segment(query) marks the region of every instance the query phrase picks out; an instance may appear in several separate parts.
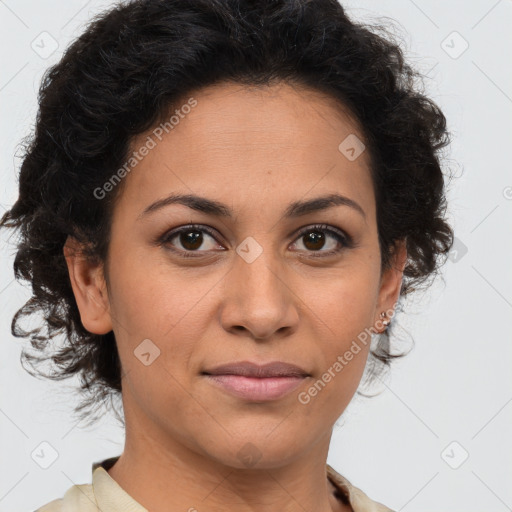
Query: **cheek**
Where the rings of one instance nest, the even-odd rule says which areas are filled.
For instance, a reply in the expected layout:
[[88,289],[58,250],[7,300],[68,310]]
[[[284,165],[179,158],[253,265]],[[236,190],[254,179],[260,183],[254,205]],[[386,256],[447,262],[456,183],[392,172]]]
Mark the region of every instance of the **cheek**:
[[171,272],[168,265],[165,271],[157,266],[143,266],[133,261],[124,260],[117,265],[112,274],[112,287],[115,291],[112,302],[114,330],[124,374],[123,388],[129,396],[157,422],[159,416],[175,418],[188,413],[191,420],[201,413],[190,406],[190,394],[186,391],[190,384],[190,362],[197,347],[197,341],[206,330],[211,318],[207,311],[207,294],[214,284],[199,279],[195,281],[182,272]]
[[338,308],[331,314],[331,332],[329,338],[324,338],[321,348],[323,355],[323,368],[325,381],[330,382],[331,376],[334,383],[331,387],[339,388],[339,392],[348,392],[350,396],[352,391],[356,388],[365,366],[371,341],[369,328],[372,324],[373,314],[373,307],[366,301],[361,301],[359,296],[347,296],[341,298],[337,303]]
[[207,330],[207,325],[211,318],[207,312],[208,292],[216,283],[210,279],[195,279],[184,270],[172,270],[169,265],[149,264],[144,265],[137,259],[120,258],[113,267],[111,273],[111,289],[115,291],[110,301],[113,325],[122,366],[132,393],[138,395],[146,401],[153,401],[160,395],[173,396],[178,400],[180,393],[180,383],[187,381],[190,361],[201,335]]
[[323,396],[319,401],[332,400],[343,407],[348,404],[359,383],[367,361],[371,340],[371,328],[374,323],[375,311],[378,288],[378,272],[369,268],[364,272],[353,272],[331,282],[328,293],[318,293],[311,297],[309,302],[317,317],[317,331],[323,334],[315,336],[321,357],[322,363],[320,381],[317,386]]
[[378,288],[379,270],[370,265],[362,266],[358,268],[352,267],[332,276],[324,282],[325,286],[322,290],[317,288],[315,293],[310,293],[307,302],[317,317],[319,325],[324,325],[322,330],[325,334],[324,339],[329,340],[329,346],[341,349],[348,341],[357,337],[359,333],[373,325],[378,295]]
[[173,267],[163,258],[153,258],[150,265],[148,255],[144,254],[139,258],[135,257],[119,259],[112,271],[111,288],[115,291],[111,303],[112,312],[118,322],[125,330],[130,338],[155,338],[165,343],[169,335],[184,324],[195,325],[189,318],[197,315],[197,311],[201,311],[201,302],[215,282],[210,279],[201,279],[182,268]]
[[367,361],[371,340],[370,332],[365,331],[371,323],[372,310],[367,301],[361,301],[360,295],[353,295],[346,293],[341,295],[334,307],[331,302],[330,309],[324,309],[329,327],[328,335],[316,337],[317,341],[316,345],[318,360],[323,362],[318,366],[318,372],[307,387],[298,396],[298,402],[303,406],[302,411],[312,429],[317,421],[316,417],[322,417],[325,423],[334,424],[346,408],[352,399],[360,383]]

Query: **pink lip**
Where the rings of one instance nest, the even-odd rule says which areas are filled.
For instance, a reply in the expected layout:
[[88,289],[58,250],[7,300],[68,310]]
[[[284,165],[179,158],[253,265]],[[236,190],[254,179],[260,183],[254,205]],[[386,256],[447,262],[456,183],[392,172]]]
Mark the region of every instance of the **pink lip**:
[[218,386],[228,393],[246,400],[259,401],[275,400],[284,396],[298,387],[310,374],[300,367],[294,364],[276,361],[261,365],[248,361],[239,361],[231,363],[224,364],[202,372],[211,383]]
[[212,369],[205,370],[202,374],[215,375],[235,375],[249,377],[267,378],[272,377],[300,377],[309,376],[307,371],[294,364],[277,361],[264,364],[263,365],[247,361],[239,361],[218,366]]
[[209,381],[231,394],[247,400],[260,401],[276,400],[286,395],[298,387],[304,380],[307,376],[270,377],[264,378],[252,377],[248,377],[237,375],[206,375]]

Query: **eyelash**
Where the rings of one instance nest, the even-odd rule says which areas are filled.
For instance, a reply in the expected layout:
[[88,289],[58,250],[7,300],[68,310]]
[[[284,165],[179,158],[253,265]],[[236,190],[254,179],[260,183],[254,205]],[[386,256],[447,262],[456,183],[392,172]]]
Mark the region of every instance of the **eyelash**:
[[[302,228],[298,233],[295,239],[296,240],[311,232],[320,232],[329,234],[339,243],[344,247],[329,251],[307,251],[312,253],[310,256],[314,258],[320,258],[332,256],[341,253],[343,250],[353,248],[355,245],[352,238],[342,231],[324,224],[318,224]],[[193,231],[205,232],[217,241],[214,230],[204,225],[193,224],[181,227],[166,233],[158,239],[158,245],[166,245],[166,248],[184,258],[191,258],[203,257],[200,253],[205,251],[185,251],[167,246],[170,241],[182,233]]]

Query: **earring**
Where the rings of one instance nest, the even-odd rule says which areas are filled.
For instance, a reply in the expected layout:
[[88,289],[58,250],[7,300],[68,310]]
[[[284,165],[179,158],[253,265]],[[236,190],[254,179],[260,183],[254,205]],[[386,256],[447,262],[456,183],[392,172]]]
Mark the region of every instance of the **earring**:
[[[384,319],[386,320],[382,320],[382,324],[386,327],[388,327],[390,324],[390,320],[388,319]],[[383,311],[380,315],[382,319],[387,317],[387,313]]]

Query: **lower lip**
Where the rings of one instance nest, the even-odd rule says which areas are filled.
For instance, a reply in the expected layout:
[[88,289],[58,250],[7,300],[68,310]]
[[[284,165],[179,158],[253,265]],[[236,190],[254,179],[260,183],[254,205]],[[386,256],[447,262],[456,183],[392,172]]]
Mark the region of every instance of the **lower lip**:
[[247,400],[260,401],[276,400],[290,393],[300,385],[304,381],[305,377],[283,377],[261,378],[247,377],[236,375],[205,375],[209,380],[231,394]]

